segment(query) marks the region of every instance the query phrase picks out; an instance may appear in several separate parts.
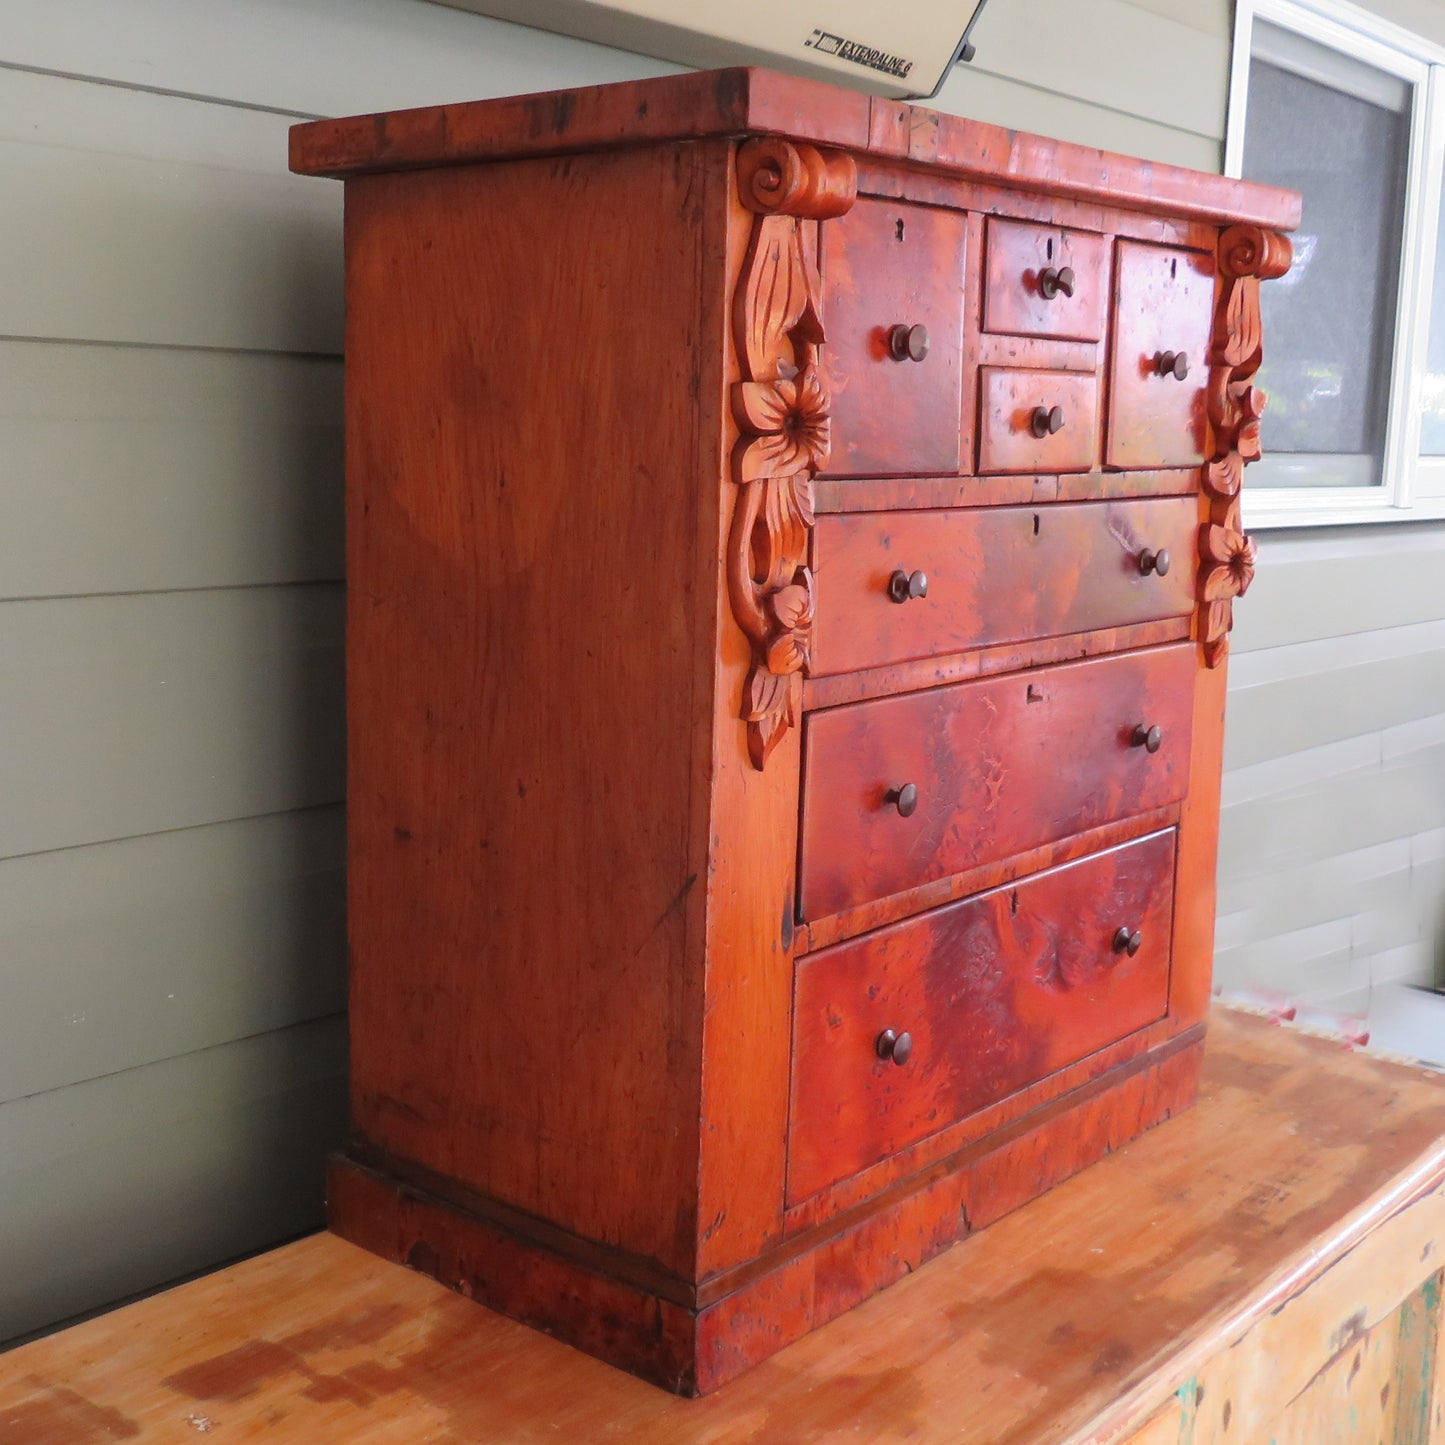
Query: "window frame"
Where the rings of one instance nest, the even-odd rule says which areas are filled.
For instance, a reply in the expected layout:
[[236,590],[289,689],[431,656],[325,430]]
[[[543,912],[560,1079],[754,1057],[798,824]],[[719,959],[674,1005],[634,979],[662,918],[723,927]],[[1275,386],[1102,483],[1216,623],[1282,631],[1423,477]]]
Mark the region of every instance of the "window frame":
[[1255,479],[1268,462],[1255,465],[1243,491],[1244,525],[1261,528],[1445,519],[1445,457],[1420,456],[1421,412],[1439,223],[1442,169],[1445,165],[1445,49],[1343,0],[1236,0],[1225,145],[1225,175],[1240,178],[1247,118],[1248,76],[1256,18],[1325,46],[1400,78],[1411,90],[1405,205],[1402,219],[1397,301],[1380,484],[1271,487]]

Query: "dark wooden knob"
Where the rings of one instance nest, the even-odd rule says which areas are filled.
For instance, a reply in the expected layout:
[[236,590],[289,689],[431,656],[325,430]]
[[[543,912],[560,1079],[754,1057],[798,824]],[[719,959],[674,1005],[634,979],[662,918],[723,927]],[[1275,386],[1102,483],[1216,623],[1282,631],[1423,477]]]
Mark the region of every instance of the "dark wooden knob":
[[890,1028],[882,1031],[878,1036],[875,1042],[876,1053],[881,1060],[890,1061],[901,1067],[907,1064],[911,1056],[913,1048],[913,1041],[910,1033],[906,1031],[898,1032]]
[[1066,266],[1060,269],[1049,267],[1040,272],[1038,284],[1041,295],[1046,299],[1052,299],[1061,292],[1066,296],[1072,298],[1075,290],[1075,274],[1071,268]]
[[910,361],[921,363],[927,357],[930,347],[930,338],[926,327],[921,324],[908,325],[901,323],[891,327],[888,333],[888,352],[895,361]]
[[1154,573],[1161,577],[1167,575],[1171,566],[1171,558],[1167,549],[1161,549],[1156,552],[1151,550],[1145,550],[1140,554],[1138,563],[1141,574],[1146,575]]
[[1035,437],[1040,438],[1055,434],[1064,427],[1064,414],[1061,406],[1049,408],[1041,405],[1035,408],[1031,416],[1030,425],[1032,433]]
[[1189,365],[1187,354],[1183,352],[1163,351],[1156,357],[1156,373],[1161,376],[1171,376],[1180,381],[1184,381],[1189,373]]
[[892,803],[900,816],[907,818],[915,812],[918,801],[918,790],[911,782],[890,789],[885,795],[885,802]]
[[1141,722],[1134,728],[1131,738],[1131,745],[1137,747],[1144,747],[1149,754],[1157,753],[1162,743],[1162,729],[1157,725],[1147,726]]
[[891,574],[888,586],[888,593],[893,602],[901,604],[911,600],[925,598],[928,592],[928,577],[923,571],[906,572],[899,568]]
[[1142,933],[1137,930],[1131,931],[1128,926],[1121,926],[1113,938],[1113,948],[1116,953],[1126,953],[1131,957],[1135,956],[1139,951],[1142,945]]

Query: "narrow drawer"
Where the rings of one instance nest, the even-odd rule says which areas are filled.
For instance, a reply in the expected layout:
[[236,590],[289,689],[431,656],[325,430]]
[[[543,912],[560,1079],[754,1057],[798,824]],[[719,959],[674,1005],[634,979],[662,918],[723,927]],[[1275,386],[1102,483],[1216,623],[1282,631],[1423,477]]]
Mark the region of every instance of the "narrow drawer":
[[1095,374],[1052,370],[980,367],[980,473],[1032,472],[1043,474],[1090,469],[1098,453],[1098,380]]
[[[845,705],[810,714],[806,722],[799,888],[803,917],[815,919],[1178,800],[1187,791],[1195,656],[1193,644],[1181,644],[973,680],[926,691]],[[1134,743],[1135,729],[1159,728],[1154,752]]]
[[1022,223],[993,217],[987,219],[985,246],[986,258],[983,329],[991,333],[1087,340],[1102,338],[1106,292],[1105,244],[1101,235],[1061,228]]
[[[961,469],[961,434],[972,437],[971,419],[963,416],[962,349],[967,224],[961,212],[862,197],[844,217],[823,223],[821,246],[826,336],[822,355],[832,391],[833,447],[828,473],[845,475],[956,474]],[[903,342],[911,331],[912,352]]]
[[1199,252],[1120,240],[1116,260],[1114,344],[1110,368],[1110,404],[1105,462],[1118,469],[1197,464],[1202,459],[1207,427],[1205,389],[1214,292],[1213,259]]
[[812,539],[817,605],[811,671],[816,676],[1028,639],[1109,628],[1189,614],[1194,607],[1194,559],[1198,517],[1196,498],[1187,496],[1025,507],[820,516]]
[[[787,1191],[790,1203],[801,1200],[1164,1017],[1168,1004],[1175,840],[1171,829],[911,919],[804,959],[797,967]],[[905,1061],[887,1057],[886,1029],[904,1043]]]

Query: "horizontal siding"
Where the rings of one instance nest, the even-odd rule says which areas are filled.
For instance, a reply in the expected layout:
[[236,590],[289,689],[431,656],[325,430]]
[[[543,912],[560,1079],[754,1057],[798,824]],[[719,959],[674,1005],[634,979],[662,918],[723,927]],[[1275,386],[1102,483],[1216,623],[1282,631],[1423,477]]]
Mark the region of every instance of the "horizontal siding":
[[1445,526],[1266,534],[1255,584],[1236,609],[1225,749],[1216,981],[1225,992],[1274,995],[1345,1012],[1365,1012],[1373,989],[1395,981],[1428,982],[1440,975],[1445,934]]
[[21,598],[341,579],[343,575],[341,362],[263,354],[0,340],[0,597]]
[[344,821],[342,808],[329,806],[0,861],[0,1067],[0,1101],[20,1098],[343,1011],[346,1003]]
[[0,716],[0,858],[338,801],[344,790],[343,589],[330,583],[310,586],[11,602],[0,605],[0,675],[6,679],[8,702]]
[[345,1020],[320,1020],[10,1102],[0,1109],[0,1227],[4,1265],[0,1288],[0,1340],[320,1225],[323,1215],[325,1152],[340,1142],[345,1120]]

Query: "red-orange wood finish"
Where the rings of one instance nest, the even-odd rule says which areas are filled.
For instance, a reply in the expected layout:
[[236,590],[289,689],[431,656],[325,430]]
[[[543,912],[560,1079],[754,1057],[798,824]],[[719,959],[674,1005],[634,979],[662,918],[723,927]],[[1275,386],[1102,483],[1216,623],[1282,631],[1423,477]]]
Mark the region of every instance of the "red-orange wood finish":
[[[1005,856],[1178,800],[1188,783],[1194,648],[1185,644],[994,677],[811,713],[806,728],[799,893],[801,916],[811,920]],[[1159,729],[1155,748],[1135,743],[1135,729]],[[914,789],[912,806],[898,795],[905,786]]]
[[1120,240],[1116,260],[1114,335],[1112,352],[1106,464],[1116,468],[1150,468],[1196,464],[1203,458],[1207,432],[1205,401],[1215,271],[1213,257],[1191,251]]
[[[1257,448],[1258,280],[1280,273],[1299,202],[1288,193],[1138,162],[757,71],[738,70],[304,125],[291,135],[297,171],[346,176],[352,1133],[331,1174],[333,1228],[678,1392],[708,1390],[1190,1102],[1208,984],[1225,637],[1254,556],[1238,527],[1237,483]],[[934,1133],[874,1132],[805,1199],[788,1166],[828,1131],[804,1116],[828,1080],[792,1011],[833,955],[927,1006],[931,963],[890,940],[943,936],[953,915],[989,919],[1012,1013],[987,1060],[940,1024],[925,1066],[959,1082]],[[1185,462],[1103,472],[1102,435],[1172,458],[1178,420],[1119,395],[1110,421],[1101,409],[1122,357],[1108,322],[1172,305],[1159,277],[1112,257],[1189,256],[1212,291],[1206,405]],[[1049,925],[1108,913],[1131,859],[1155,857],[1177,835],[1172,929],[1166,877],[1139,909],[1140,949],[1079,986],[1048,993]],[[930,572],[903,605],[879,599],[885,568]],[[1035,438],[1027,411],[1064,405],[1063,427]]]
[[1093,373],[1035,369],[985,367],[980,370],[979,473],[1088,470],[1098,457],[1099,381]]
[[[1029,508],[993,508],[936,512],[909,511],[821,518],[813,539],[817,613],[811,663],[812,676],[852,672],[916,658],[931,658],[1015,641],[1114,628],[1192,612],[1195,605],[1194,557],[1197,534],[1197,504],[1193,496]],[[906,578],[923,573],[927,593],[898,602],[890,590],[900,572]]]
[[[957,473],[973,436],[962,392],[963,290],[967,256],[963,213],[862,198],[847,215],[826,227],[821,249],[827,339],[822,355],[833,391],[834,442],[827,474],[867,475]],[[926,350],[915,331],[914,355],[890,351],[890,334],[897,328],[926,332]]]
[[983,328],[990,332],[1098,341],[1104,334],[1105,304],[1108,296],[1105,241],[1101,235],[1059,227],[1025,224],[989,216],[985,231],[986,263]]
[[797,970],[788,1190],[791,1204],[1161,1018],[1167,1010],[1174,839],[1170,830],[922,915],[804,959]]

